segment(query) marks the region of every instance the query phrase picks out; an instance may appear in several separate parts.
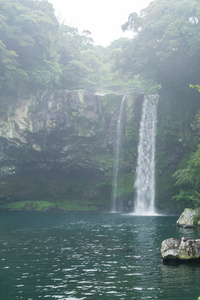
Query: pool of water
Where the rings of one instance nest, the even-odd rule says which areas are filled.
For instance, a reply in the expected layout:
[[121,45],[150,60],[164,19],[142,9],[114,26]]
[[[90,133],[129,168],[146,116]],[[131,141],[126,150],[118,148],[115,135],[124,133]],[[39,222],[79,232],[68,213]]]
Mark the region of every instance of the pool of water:
[[22,299],[26,300],[49,299],[67,299],[71,300],[80,299],[129,299],[196,300],[200,294],[200,265],[163,265],[160,254],[160,247],[163,240],[170,237],[180,238],[184,236],[192,238],[200,238],[200,232],[196,230],[177,229],[175,225],[177,217],[163,216],[141,216],[113,214],[77,213],[0,213],[0,299],[7,300]]

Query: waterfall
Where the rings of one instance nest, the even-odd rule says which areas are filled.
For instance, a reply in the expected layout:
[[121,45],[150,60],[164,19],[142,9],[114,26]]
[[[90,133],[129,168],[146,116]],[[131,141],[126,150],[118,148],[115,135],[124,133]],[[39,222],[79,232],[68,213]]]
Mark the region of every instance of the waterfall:
[[145,97],[142,109],[142,115],[141,119],[139,136],[138,153],[138,159],[137,164],[135,186],[136,192],[135,209],[134,214],[141,215],[155,215],[154,199],[155,201],[155,142],[156,134],[157,112],[157,108],[158,96],[153,95],[151,96],[145,96]]
[[119,161],[121,149],[122,137],[122,129],[123,125],[122,118],[126,96],[123,96],[120,107],[118,120],[117,125],[117,133],[116,140],[115,155],[114,160],[113,175],[113,179],[112,198],[112,203],[111,212],[116,213],[117,211],[117,188],[118,184],[119,168]]

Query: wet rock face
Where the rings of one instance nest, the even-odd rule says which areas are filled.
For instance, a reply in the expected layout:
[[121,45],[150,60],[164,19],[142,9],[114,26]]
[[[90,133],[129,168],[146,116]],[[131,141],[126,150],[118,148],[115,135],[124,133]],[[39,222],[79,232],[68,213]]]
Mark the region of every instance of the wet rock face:
[[193,239],[188,239],[184,237],[180,240],[174,238],[170,238],[163,241],[161,245],[161,256],[164,261],[194,261],[199,260],[200,262],[200,239],[195,240]]
[[97,134],[97,130],[94,130],[94,125],[102,116],[100,110],[100,101],[99,97],[84,91],[62,91],[58,92],[48,92],[40,99],[35,99],[23,100],[17,103],[15,107],[13,107],[13,111],[8,114],[8,119],[0,122],[0,136],[4,137],[16,145],[20,145],[22,143],[27,143],[35,150],[39,152],[43,145],[37,145],[37,135],[45,132],[47,136],[54,131],[61,133],[65,130],[65,136],[71,134],[86,137],[90,137]]
[[104,120],[102,106],[99,97],[88,92],[82,91],[60,91],[62,92],[47,93],[40,99],[31,99],[27,101],[20,101],[9,115],[7,120],[0,121],[0,137],[4,145],[1,150],[0,156],[3,161],[10,159],[14,162],[18,161],[18,163],[33,160],[36,164],[40,163],[43,166],[48,163],[50,168],[52,163],[56,164],[60,163],[60,167],[65,168],[64,163],[68,161],[72,168],[72,161],[76,159],[73,164],[77,166],[77,159],[83,165],[88,165],[88,156],[92,150],[90,146],[92,142],[95,148],[103,145],[106,149],[106,143],[100,142],[99,135],[99,128],[104,126]]
[[[65,197],[71,195],[72,188],[80,191],[80,186],[85,186],[86,190],[91,190],[92,183],[95,186],[93,178],[100,181],[104,171],[99,161],[94,162],[94,157],[98,152],[103,156],[106,151],[111,159],[112,155],[112,148],[108,149],[106,141],[107,137],[105,133],[100,139],[100,134],[105,131],[105,120],[103,107],[103,103],[98,96],[85,91],[58,91],[56,92],[48,92],[40,98],[36,98],[19,101],[9,107],[7,117],[0,119],[0,159],[1,163],[0,170],[0,198],[3,199],[35,197],[37,198],[50,197]],[[106,126],[109,126],[113,117],[112,112]],[[99,189],[90,193],[99,195]],[[83,170],[87,170],[83,181]],[[77,181],[77,187],[74,185]]]
[[[40,97],[31,98],[17,101],[8,108],[6,116],[0,118],[0,200],[32,198],[36,199],[57,198],[66,198],[79,199],[83,196],[88,199],[101,199],[107,197],[110,201],[110,197],[112,186],[112,172],[117,123],[122,96],[118,95],[107,96],[101,97],[86,91],[81,90],[73,91],[64,90],[60,91],[48,92]],[[134,101],[131,97],[129,105],[133,106]]]

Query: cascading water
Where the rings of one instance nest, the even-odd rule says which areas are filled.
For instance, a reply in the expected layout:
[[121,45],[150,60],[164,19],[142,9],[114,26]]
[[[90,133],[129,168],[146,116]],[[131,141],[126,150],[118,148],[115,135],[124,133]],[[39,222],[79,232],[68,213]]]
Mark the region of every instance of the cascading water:
[[120,107],[119,115],[117,125],[117,135],[116,140],[115,155],[114,159],[113,176],[113,180],[112,199],[112,203],[111,212],[116,213],[117,211],[117,188],[118,184],[119,168],[119,161],[121,149],[122,137],[122,130],[123,126],[122,118],[124,109],[125,99],[126,101],[126,96],[123,96]]
[[135,207],[134,214],[141,215],[152,215],[156,214],[154,205],[155,195],[155,146],[157,115],[157,108],[158,96],[154,95],[149,96],[145,96],[142,111],[142,115],[141,119],[139,136],[138,153],[138,160],[137,164],[135,185],[134,186],[136,190],[136,194]]

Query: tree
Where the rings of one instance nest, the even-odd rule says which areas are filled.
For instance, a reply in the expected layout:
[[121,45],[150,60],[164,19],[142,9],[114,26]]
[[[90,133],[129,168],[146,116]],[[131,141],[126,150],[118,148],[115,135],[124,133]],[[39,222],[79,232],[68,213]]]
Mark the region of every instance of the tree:
[[15,89],[17,84],[18,84],[19,87],[22,82],[27,82],[28,80],[28,76],[26,72],[22,70],[19,66],[19,64],[17,61],[17,56],[16,52],[12,50],[8,50],[2,41],[0,39],[0,90],[4,90],[6,89],[11,91]]
[[87,43],[91,44],[94,43],[93,39],[91,37],[91,32],[88,30],[83,30],[82,33],[82,37],[81,35],[82,39],[82,43],[85,44],[89,44]]
[[140,16],[135,13],[130,14],[128,21],[122,27],[123,30],[132,30],[134,38],[123,48],[123,59],[121,68],[132,75],[141,74],[146,78],[150,77],[161,84],[172,78],[172,74],[177,75],[180,80],[188,81],[189,76],[192,76],[191,66],[199,65],[200,29],[200,21],[199,17],[200,5],[198,1],[182,0],[154,0],[146,9],[142,10]]
[[[30,90],[38,90],[50,87],[58,82],[60,70],[59,67],[57,54],[55,50],[55,40],[56,32],[58,32],[59,25],[54,15],[53,6],[46,1],[32,0],[13,0],[12,2],[8,0],[0,0],[1,19],[0,33],[1,39],[3,44],[8,53],[15,55],[15,62],[17,70],[23,70],[24,77],[22,76],[21,81],[27,80],[31,84],[26,87]],[[15,80],[13,72],[12,84],[12,88],[18,88],[18,83],[19,76],[17,76],[17,80]],[[5,85],[5,89],[9,88]]]
[[191,156],[187,164],[187,167],[183,169],[180,169],[173,175],[176,180],[176,186],[178,186],[180,190],[178,195],[174,196],[174,199],[180,202],[180,206],[187,207],[195,208],[200,206],[200,176],[199,172],[200,166],[200,146],[199,144],[198,150],[194,153]]
[[[200,146],[199,144],[197,151],[191,154],[190,159],[188,160],[186,168],[180,169],[176,172],[175,172],[173,176],[176,180],[176,184],[179,188],[179,194],[175,196],[174,197],[175,200],[179,201],[181,206],[188,207],[188,206],[193,208],[195,207],[199,207],[200,205],[200,176],[199,172],[200,166]],[[190,83],[190,87],[196,89],[200,92],[200,85],[191,85]],[[198,117],[198,121],[199,123],[199,119]]]

